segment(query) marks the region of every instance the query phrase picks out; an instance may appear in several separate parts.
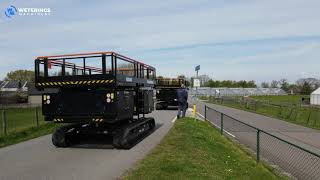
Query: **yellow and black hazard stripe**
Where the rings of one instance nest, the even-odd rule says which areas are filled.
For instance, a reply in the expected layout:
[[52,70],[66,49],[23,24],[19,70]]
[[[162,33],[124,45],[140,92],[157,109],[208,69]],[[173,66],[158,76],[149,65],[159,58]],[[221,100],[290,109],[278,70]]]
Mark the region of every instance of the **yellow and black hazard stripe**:
[[87,81],[69,81],[53,82],[37,83],[37,86],[58,86],[71,85],[75,85],[90,84],[88,85],[93,84],[110,84],[114,82],[114,80],[91,80]]
[[100,118],[93,118],[92,121],[95,122],[101,122],[105,120],[101,118]]
[[54,118],[55,119],[52,121],[56,122],[63,122],[65,120],[61,118],[61,119]]

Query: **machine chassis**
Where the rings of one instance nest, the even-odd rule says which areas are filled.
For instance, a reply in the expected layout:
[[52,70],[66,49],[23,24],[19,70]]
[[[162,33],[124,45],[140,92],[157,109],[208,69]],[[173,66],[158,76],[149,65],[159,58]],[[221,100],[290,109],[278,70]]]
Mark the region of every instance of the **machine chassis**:
[[[71,54],[66,55],[46,56],[37,57],[35,61],[35,87],[39,90],[43,90],[47,88],[56,88],[60,92],[52,94],[44,94],[42,97],[43,113],[46,121],[52,121],[56,123],[73,123],[57,129],[52,137],[53,144],[58,147],[65,147],[70,145],[77,138],[79,134],[94,133],[98,134],[102,132],[113,136],[113,143],[115,147],[128,149],[134,145],[136,141],[141,136],[153,130],[155,126],[155,122],[153,118],[145,118],[145,114],[153,112],[153,89],[155,85],[155,68],[140,62],[114,52],[99,52],[95,53]],[[59,70],[54,72],[49,72],[54,68]],[[87,65],[90,63],[95,65],[100,64],[100,66]],[[99,60],[93,63],[92,59]],[[90,126],[90,131],[87,130]]]

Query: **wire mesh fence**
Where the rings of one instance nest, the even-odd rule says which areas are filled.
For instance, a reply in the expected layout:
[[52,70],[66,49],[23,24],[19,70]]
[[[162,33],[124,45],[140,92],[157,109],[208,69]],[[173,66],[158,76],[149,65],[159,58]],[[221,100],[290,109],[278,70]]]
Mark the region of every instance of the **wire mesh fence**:
[[319,155],[313,153],[303,148],[268,133],[261,131],[260,136],[260,153],[261,157],[265,158],[270,162],[277,165],[282,169],[291,174],[299,179],[320,179],[320,159]]
[[240,142],[243,144],[247,145],[247,147],[251,149],[255,149],[256,145],[256,129],[253,127],[247,125],[238,121],[231,117],[223,114],[221,114],[223,117],[223,128],[226,133],[230,135],[230,134]]
[[209,97],[209,101],[213,103],[223,105],[257,113],[273,117],[278,118],[291,122],[309,127],[316,128],[320,128],[320,111],[319,107],[307,106],[299,104],[279,104],[250,99],[251,98],[235,97],[225,97],[221,98]]
[[216,127],[220,129],[221,134],[226,135],[236,140],[251,150],[256,155],[256,159],[258,162],[262,159],[272,163],[276,165],[281,169],[296,178],[301,179],[320,179],[320,155],[319,155],[304,148],[274,135],[229,116],[207,106],[205,106],[205,119],[210,122]]
[[0,136],[4,136],[12,133],[21,131],[31,127],[36,127],[40,125],[45,123],[44,118],[41,112],[41,108],[39,107],[35,107],[15,108],[5,108],[3,107],[0,111]]

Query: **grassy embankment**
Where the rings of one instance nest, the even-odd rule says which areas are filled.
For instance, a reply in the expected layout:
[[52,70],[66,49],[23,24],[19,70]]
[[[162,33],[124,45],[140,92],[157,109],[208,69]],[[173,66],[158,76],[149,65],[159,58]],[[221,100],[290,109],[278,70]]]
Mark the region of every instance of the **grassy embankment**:
[[284,179],[276,175],[268,168],[265,165],[256,163],[255,159],[242,150],[239,146],[235,144],[223,136],[221,136],[217,130],[211,127],[207,122],[195,121],[190,118],[185,118],[187,119],[178,120],[168,134],[155,149],[132,170],[123,179],[209,179]]

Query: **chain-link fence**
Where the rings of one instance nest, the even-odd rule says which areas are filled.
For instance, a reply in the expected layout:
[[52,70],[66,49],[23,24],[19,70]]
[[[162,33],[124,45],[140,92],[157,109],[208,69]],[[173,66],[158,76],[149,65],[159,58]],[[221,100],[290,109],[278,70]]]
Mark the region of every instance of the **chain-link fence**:
[[39,107],[19,107],[21,108],[14,107],[16,108],[10,107],[11,108],[2,107],[0,110],[0,136],[4,136],[12,133],[21,131],[31,127],[37,127],[42,124],[45,123],[44,118],[41,112],[41,108]]
[[220,130],[221,134],[226,135],[236,140],[248,148],[256,154],[256,159],[258,162],[262,159],[276,165],[281,169],[296,178],[301,179],[320,179],[320,155],[310,151],[300,146],[283,139],[265,131],[250,125],[220,112],[205,105],[205,119],[211,123]]
[[320,128],[320,123],[319,119],[320,115],[320,107],[309,106],[300,104],[293,104],[281,103],[283,104],[278,103],[278,104],[265,101],[250,99],[251,98],[235,97],[226,97],[220,98],[210,97],[209,100],[211,103],[218,104],[245,110],[265,115],[273,117],[278,118],[291,122],[309,127],[316,128]]

